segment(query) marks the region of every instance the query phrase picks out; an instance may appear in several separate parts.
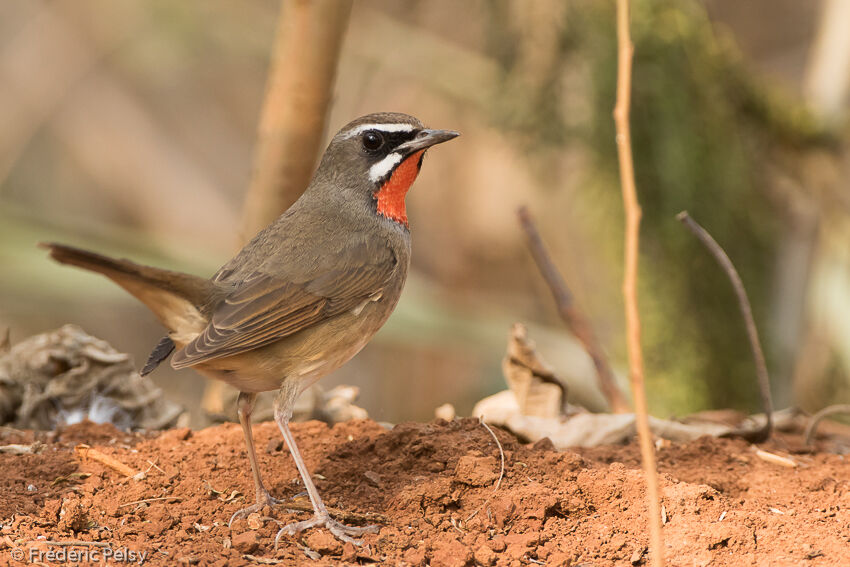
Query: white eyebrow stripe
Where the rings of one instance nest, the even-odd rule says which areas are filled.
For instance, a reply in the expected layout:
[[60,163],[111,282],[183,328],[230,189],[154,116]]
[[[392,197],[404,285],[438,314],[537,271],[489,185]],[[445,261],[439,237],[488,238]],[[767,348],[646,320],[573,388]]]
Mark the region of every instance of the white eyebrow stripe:
[[393,123],[379,124],[362,124],[353,128],[342,135],[343,138],[347,139],[358,135],[368,130],[376,130],[384,132],[410,132],[416,129],[413,125],[404,123]]
[[389,173],[396,166],[402,161],[402,155],[395,152],[389,154],[384,158],[370,167],[369,172],[369,177],[372,182],[377,182]]

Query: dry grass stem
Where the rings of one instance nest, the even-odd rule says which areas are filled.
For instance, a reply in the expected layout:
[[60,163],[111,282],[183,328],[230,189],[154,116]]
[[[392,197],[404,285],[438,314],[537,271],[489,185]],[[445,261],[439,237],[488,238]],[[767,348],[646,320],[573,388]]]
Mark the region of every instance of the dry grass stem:
[[614,111],[616,131],[616,140],[626,221],[625,240],[625,270],[623,288],[625,302],[628,357],[637,428],[644,474],[646,479],[649,516],[651,564],[656,567],[661,567],[665,564],[658,480],[654,450],[649,423],[644,378],[640,323],[637,293],[639,238],[641,209],[638,201],[634,173],[629,121],[633,47],[630,35],[630,0],[617,0],[618,71],[616,105]]
[[472,520],[490,501],[492,497],[499,489],[505,473],[505,456],[503,448],[495,433],[490,426],[479,417],[479,422],[490,434],[494,439],[499,450],[501,466],[499,476],[494,486],[494,489],[492,494],[486,498],[484,502],[466,518],[463,522],[465,524]]
[[737,431],[732,433],[753,442],[762,442],[769,438],[773,429],[773,404],[771,394],[769,377],[764,356],[747,294],[740,277],[733,264],[723,249],[705,229],[690,217],[686,210],[676,216],[705,246],[721,266],[732,284],[737,298],[740,310],[744,319],[749,340],[754,359],[763,411],[766,417],[765,426],[753,431]]
[[488,431],[495,441],[499,450],[500,456],[500,474],[494,486],[494,492],[498,491],[504,476],[505,470],[505,455],[501,444],[494,432],[489,425],[480,418],[479,421],[484,428]]
[[608,360],[595,335],[588,319],[581,309],[576,305],[572,295],[552,259],[527,208],[522,206],[517,212],[520,224],[523,229],[530,252],[541,274],[551,291],[560,316],[570,330],[581,343],[592,360],[597,374],[597,382],[613,413],[626,413],[630,411],[629,405],[623,394],[617,385]]

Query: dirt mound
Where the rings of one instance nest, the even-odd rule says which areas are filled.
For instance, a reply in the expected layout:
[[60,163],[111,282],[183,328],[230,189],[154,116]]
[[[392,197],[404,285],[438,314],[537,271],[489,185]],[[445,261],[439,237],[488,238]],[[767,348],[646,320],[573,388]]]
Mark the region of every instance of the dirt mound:
[[[240,426],[229,424],[198,431],[172,430],[149,438],[86,423],[73,426],[58,435],[3,433],[2,444],[44,442],[39,453],[18,455],[0,454],[0,484],[5,496],[0,502],[0,563],[43,551],[122,552],[145,553],[145,565],[369,564],[452,566],[477,565],[638,565],[648,563],[644,495],[637,448],[635,444],[555,453],[547,441],[525,446],[504,431],[495,431],[504,450],[505,468],[501,476],[500,451],[489,431],[473,419],[408,424],[388,430],[371,421],[346,422],[330,428],[316,421],[293,425],[294,433],[328,506],[352,512],[369,513],[387,523],[360,548],[337,542],[325,530],[310,530],[297,537],[283,537],[276,551],[273,542],[279,524],[306,518],[307,513],[266,509],[267,518],[242,520],[227,528],[231,514],[252,500],[252,487]],[[850,467],[841,455],[791,452],[800,438],[786,435],[760,448],[793,459],[794,468],[761,458],[745,442],[705,438],[689,444],[665,444],[659,451],[669,565],[841,565],[850,555]],[[260,465],[273,494],[305,505],[297,473],[273,422],[255,426]],[[82,442],[143,474],[131,479],[88,457],[83,463],[73,447]],[[59,547],[45,541],[88,541],[84,547]]]

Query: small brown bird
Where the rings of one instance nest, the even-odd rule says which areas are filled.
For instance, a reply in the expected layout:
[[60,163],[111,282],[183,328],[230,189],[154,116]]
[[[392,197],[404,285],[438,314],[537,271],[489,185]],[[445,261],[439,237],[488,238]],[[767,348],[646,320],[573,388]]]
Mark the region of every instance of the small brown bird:
[[210,279],[146,266],[58,244],[43,243],[55,260],[104,274],[143,302],[170,332],[154,349],[141,373],[147,374],[174,352],[170,364],[177,369],[192,367],[204,376],[231,384],[240,391],[236,406],[245,437],[256,494],[256,503],[233,514],[232,520],[277,503],[262,483],[251,431],[251,415],[258,392],[277,390],[274,417],[290,450],[314,509],[314,518],[284,526],[275,538],[323,525],[341,540],[359,543],[354,537],[377,528],[347,526],[331,518],[311,478],[288,426],[296,397],[316,381],[341,366],[359,352],[390,316],[400,296],[409,267],[411,247],[404,197],[418,174],[426,149],[460,135],[453,131],[426,129],[416,117],[397,113],[377,113],[358,118],[341,129],[331,141],[309,186],[295,204],[257,235]]

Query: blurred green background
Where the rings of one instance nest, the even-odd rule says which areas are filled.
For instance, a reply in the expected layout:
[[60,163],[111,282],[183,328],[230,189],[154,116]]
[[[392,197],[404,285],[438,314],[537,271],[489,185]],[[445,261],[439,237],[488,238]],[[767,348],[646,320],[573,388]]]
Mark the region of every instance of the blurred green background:
[[[460,130],[462,139],[434,151],[407,200],[414,241],[413,272],[399,307],[387,326],[363,352],[323,384],[349,383],[362,387],[361,404],[378,420],[430,419],[436,406],[451,401],[464,415],[479,398],[504,388],[500,366],[510,322],[527,322],[543,356],[569,384],[575,402],[602,409],[589,360],[560,323],[547,289],[525,249],[514,210],[526,203],[621,378],[625,373],[622,297],[622,215],[613,122],[616,61],[613,3],[587,0],[356,0],[342,51],[326,137],[354,117],[373,111],[407,111],[434,127]],[[850,398],[850,209],[846,117],[850,46],[840,28],[848,9],[842,0],[802,2],[795,0],[637,0],[633,12],[634,64],[632,126],[638,190],[643,207],[640,295],[650,410],[658,416],[680,415],[707,408],[758,409],[753,364],[731,286],[705,251],[673,217],[685,208],[726,248],[747,286],[768,358],[777,408],[794,404],[810,410]],[[82,0],[75,2],[20,1],[0,2],[0,327],[10,327],[13,342],[71,321],[143,361],[163,332],[145,308],[106,279],[50,263],[34,243],[52,239],[208,276],[235,251],[279,2],[206,0]],[[200,376],[163,367],[151,376],[173,398],[191,407],[201,399],[204,383]]]

